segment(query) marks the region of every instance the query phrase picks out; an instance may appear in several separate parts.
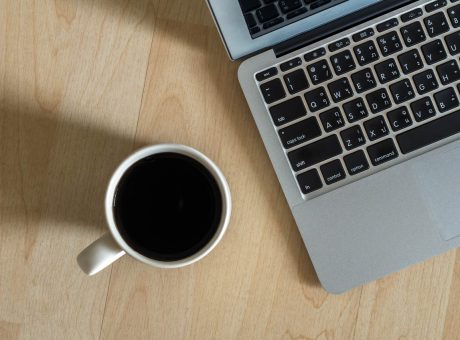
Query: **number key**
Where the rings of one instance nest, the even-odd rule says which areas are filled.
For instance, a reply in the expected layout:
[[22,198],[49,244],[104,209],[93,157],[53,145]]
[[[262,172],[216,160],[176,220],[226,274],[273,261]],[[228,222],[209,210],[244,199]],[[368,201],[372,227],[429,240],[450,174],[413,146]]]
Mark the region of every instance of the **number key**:
[[458,5],[451,7],[448,11],[449,16],[453,27],[456,28],[460,27],[460,5]]
[[354,48],[354,52],[358,61],[358,63],[362,66],[375,61],[379,59],[379,55],[378,55],[376,47],[373,41],[368,41],[364,43],[355,47]]
[[316,85],[332,78],[332,73],[328,65],[326,60],[321,60],[317,62],[308,66],[307,69],[313,84],[315,84]]
[[415,45],[427,39],[426,38],[426,37],[422,27],[420,23],[419,22],[415,22],[402,28],[401,29],[401,33],[403,37],[403,39],[405,43],[408,47]]
[[352,70],[356,67],[355,63],[354,62],[350,51],[346,50],[331,57],[330,59],[335,71],[337,75],[340,75]]
[[387,56],[398,51],[402,49],[402,44],[400,40],[396,31],[392,31],[378,38],[378,43],[381,51],[384,56]]
[[299,69],[284,76],[284,80],[287,88],[290,93],[293,94],[308,88],[309,85],[305,74],[303,70]]
[[445,16],[442,12],[439,12],[424,19],[425,26],[427,30],[430,37],[433,37],[441,34],[448,31],[449,30],[449,26],[447,20]]

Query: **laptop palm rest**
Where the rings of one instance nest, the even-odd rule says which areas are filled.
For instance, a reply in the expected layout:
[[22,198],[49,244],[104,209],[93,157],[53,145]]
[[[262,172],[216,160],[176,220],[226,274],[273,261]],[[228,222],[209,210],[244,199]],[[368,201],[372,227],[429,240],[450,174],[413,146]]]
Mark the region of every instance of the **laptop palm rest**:
[[[342,292],[354,286],[374,280],[386,274],[416,263],[460,245],[460,217],[460,141],[457,141],[385,170],[307,202],[291,207],[322,285],[330,292]],[[361,268],[372,268],[365,271]]]
[[460,235],[460,220],[455,212],[460,210],[460,145],[456,144],[453,148],[443,152],[429,154],[425,157],[421,159],[417,159],[413,164],[414,177],[417,181],[421,199],[423,200],[433,222],[438,228],[443,239],[447,241]]

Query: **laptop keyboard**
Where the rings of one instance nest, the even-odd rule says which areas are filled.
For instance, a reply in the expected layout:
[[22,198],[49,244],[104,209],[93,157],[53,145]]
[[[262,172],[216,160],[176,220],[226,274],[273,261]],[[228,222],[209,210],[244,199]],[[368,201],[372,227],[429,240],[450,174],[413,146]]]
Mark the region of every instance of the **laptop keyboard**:
[[259,88],[300,191],[304,195],[321,194],[401,162],[427,146],[460,133],[460,69],[459,65],[460,49],[460,0],[437,0],[381,22],[374,23],[364,30],[350,34],[339,40],[254,74]]
[[240,6],[250,33],[254,39],[262,35],[284,26],[319,12],[330,7],[349,0],[239,0]]

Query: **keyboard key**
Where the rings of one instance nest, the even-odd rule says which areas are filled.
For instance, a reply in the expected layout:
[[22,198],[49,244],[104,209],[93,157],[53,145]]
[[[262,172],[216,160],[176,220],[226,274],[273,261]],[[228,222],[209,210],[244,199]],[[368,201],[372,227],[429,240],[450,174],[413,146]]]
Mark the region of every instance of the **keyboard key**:
[[245,13],[253,10],[256,9],[261,6],[261,4],[259,0],[239,0],[240,6],[241,7],[243,12]]
[[460,27],[460,5],[456,5],[448,9],[448,13],[451,23],[454,28],[456,28]]
[[389,121],[391,129],[395,132],[403,129],[407,127],[412,125],[412,120],[409,113],[408,109],[405,107],[401,107],[399,108],[394,110],[387,113],[387,117]]
[[372,28],[368,28],[360,32],[353,34],[352,38],[354,42],[358,42],[373,36],[375,33],[373,29]]
[[256,26],[254,27],[252,27],[249,31],[251,35],[253,35],[261,31],[260,27]]
[[454,135],[460,132],[460,111],[456,111],[452,113],[444,116],[420,126],[403,133],[397,136],[397,141],[402,153],[406,154],[414,151]]
[[326,111],[320,114],[319,116],[324,129],[326,132],[330,132],[344,126],[345,124],[341,113],[339,108],[333,108],[331,109]]
[[317,170],[313,168],[313,170],[308,171],[297,176],[297,180],[303,194],[308,194],[312,192],[322,188],[322,183]]
[[261,91],[266,103],[269,104],[279,100],[285,97],[286,95],[280,79],[275,79],[261,85],[260,88]]
[[257,24],[255,20],[253,15],[250,13],[248,13],[244,15],[244,16],[246,23],[249,28],[256,26]]
[[279,17],[274,19],[273,19],[264,23],[263,26],[264,29],[267,29],[277,25],[283,22],[284,20],[283,18]]
[[261,81],[265,80],[274,76],[277,75],[278,71],[276,67],[273,67],[261,72],[260,72],[256,74],[256,80]]
[[318,88],[313,90],[309,92],[305,93],[305,98],[307,102],[307,104],[311,112],[315,112],[325,108],[330,105],[330,102],[327,95],[326,91],[324,87],[320,87]]
[[354,62],[350,51],[346,50],[331,57],[330,59],[333,67],[337,75],[341,75],[356,68],[356,66]]
[[334,102],[336,103],[344,100],[353,96],[353,92],[351,87],[347,78],[342,78],[340,79],[335,81],[328,84],[328,88]]
[[442,7],[447,5],[447,0],[437,0],[430,3],[425,6],[425,9],[427,12],[431,12],[436,10]]
[[437,68],[437,72],[442,84],[445,85],[449,84],[456,81],[460,80],[460,69],[457,62],[455,60],[451,60],[451,61],[445,63],[438,66]]
[[284,80],[289,93],[294,94],[300,91],[307,89],[309,86],[306,76],[303,70],[299,69],[284,76]]
[[451,87],[446,89],[435,94],[434,96],[438,109],[441,113],[448,111],[458,106],[459,106],[459,101],[455,93],[454,89]]
[[449,35],[445,37],[445,40],[448,47],[449,51],[451,55],[455,55],[459,53],[460,53],[460,32],[456,32],[454,33]]
[[355,47],[354,48],[354,52],[358,61],[358,63],[362,66],[373,62],[379,59],[379,56],[375,45],[373,41],[368,41]]
[[370,146],[367,149],[368,154],[372,164],[376,166],[380,165],[386,162],[394,159],[398,157],[398,152],[394,143],[392,139],[386,139],[386,140]]
[[313,84],[317,85],[318,84],[328,80],[332,78],[332,73],[326,61],[327,60],[321,60],[317,62],[308,66],[307,69]]
[[375,65],[375,69],[378,78],[381,83],[384,84],[398,78],[400,75],[397,65],[395,60],[391,58],[380,63]]
[[331,0],[316,0],[313,2],[310,0],[305,0],[305,2],[309,2],[311,3],[310,8],[312,10],[316,9],[327,4],[331,2]]
[[256,10],[256,14],[260,22],[263,23],[273,19],[279,16],[278,10],[274,4],[269,5]]
[[443,45],[440,39],[433,41],[422,46],[422,51],[426,61],[430,65],[438,62],[446,58],[447,54],[443,46]]
[[377,25],[376,27],[378,32],[382,32],[391,28],[395,27],[399,24],[398,19],[394,18],[393,18]]
[[352,127],[347,129],[340,132],[341,137],[345,147],[347,150],[351,150],[361,145],[365,144],[365,139],[361,129],[359,125],[356,125]]
[[299,118],[305,116],[307,112],[301,98],[298,96],[271,107],[269,109],[271,115],[274,123],[277,126],[283,125],[294,120]]
[[366,131],[368,137],[370,141],[373,141],[388,135],[389,131],[384,119],[383,116],[378,116],[367,121],[363,124]]
[[384,56],[387,56],[398,51],[402,49],[402,44],[400,40],[396,31],[392,31],[378,38],[378,43],[381,51]]
[[347,46],[351,43],[349,39],[348,38],[344,38],[328,45],[328,48],[330,52],[334,52],[342,48]]
[[303,7],[302,7],[287,14],[286,19],[288,19],[288,20],[301,15],[307,12],[308,11],[307,8]]
[[357,92],[360,93],[364,92],[373,88],[377,86],[377,83],[370,68],[367,68],[362,70],[351,75],[352,81],[354,85]]
[[293,10],[300,8],[302,5],[302,4],[301,0],[280,0],[278,4],[280,9],[283,13],[287,13]]
[[330,185],[339,181],[345,179],[346,175],[340,160],[335,160],[321,166],[320,169],[324,180],[327,185]]
[[351,176],[358,174],[368,169],[369,169],[369,164],[365,155],[363,151],[359,150],[355,152],[344,157],[344,161],[347,168],[348,172]]
[[316,118],[315,117],[311,117],[307,119],[294,124],[287,127],[283,129],[279,130],[279,135],[284,147],[288,149],[313,139],[321,135],[321,130]]
[[404,80],[398,82],[391,85],[390,86],[390,92],[392,93],[393,99],[396,104],[399,104],[409,100],[415,97],[415,93],[409,80],[408,79],[404,79]]
[[434,90],[438,88],[438,84],[436,79],[435,78],[434,73],[432,70],[428,70],[420,73],[414,76],[413,78],[417,91],[420,95],[427,93]]
[[418,8],[403,14],[402,13],[401,18],[402,22],[407,22],[423,15],[423,13],[422,9]]
[[312,61],[326,54],[326,50],[324,48],[320,48],[311,52],[306,53],[304,56],[305,61],[308,62]]
[[365,105],[363,100],[361,98],[357,98],[343,105],[343,109],[349,123],[352,123],[362,119],[368,116],[368,112]]
[[414,49],[409,51],[398,56],[398,59],[401,67],[404,73],[404,74],[408,74],[420,69],[423,68],[423,62],[419,53],[418,50]]
[[430,98],[431,97],[425,97],[421,99],[416,101],[411,104],[411,108],[415,119],[418,122],[428,119],[435,116],[436,115],[436,111]]
[[316,164],[337,156],[342,153],[342,148],[338,139],[336,135],[331,135],[320,140],[307,145],[300,148],[292,151],[288,153],[288,157],[290,161],[292,167],[294,171],[299,171],[308,167],[312,166]]
[[368,103],[370,108],[373,113],[377,113],[386,109],[390,108],[392,104],[387,91],[383,88],[376,91],[369,93],[366,97]]
[[301,59],[297,57],[284,63],[280,64],[280,70],[284,72],[296,67],[297,67],[303,64],[302,63]]
[[401,28],[401,33],[406,46],[410,47],[426,40],[426,37],[422,27],[420,23],[419,22],[415,22],[411,24]]
[[434,14],[424,19],[425,26],[431,38],[441,34],[446,32],[449,30],[449,26],[445,15],[441,12]]

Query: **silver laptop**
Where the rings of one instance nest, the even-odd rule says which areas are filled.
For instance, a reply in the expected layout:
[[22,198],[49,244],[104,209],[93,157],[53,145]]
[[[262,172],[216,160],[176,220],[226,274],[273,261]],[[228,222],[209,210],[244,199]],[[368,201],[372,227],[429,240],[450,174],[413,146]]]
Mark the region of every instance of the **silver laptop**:
[[460,1],[454,0],[239,0],[207,0],[231,59],[248,58],[241,64],[238,74],[243,91],[321,284],[329,292],[340,293],[456,247],[460,244]]

